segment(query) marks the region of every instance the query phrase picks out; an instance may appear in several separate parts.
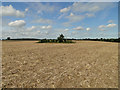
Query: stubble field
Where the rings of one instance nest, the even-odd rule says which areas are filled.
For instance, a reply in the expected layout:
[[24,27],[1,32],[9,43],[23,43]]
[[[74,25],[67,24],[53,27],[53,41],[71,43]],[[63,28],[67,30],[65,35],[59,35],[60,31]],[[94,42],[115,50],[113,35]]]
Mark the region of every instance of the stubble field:
[[11,88],[22,88],[20,87],[27,88],[117,88],[118,86],[118,43],[105,42],[89,41],[78,41],[75,43],[70,44],[50,43],[35,43],[38,41],[2,41],[2,87]]

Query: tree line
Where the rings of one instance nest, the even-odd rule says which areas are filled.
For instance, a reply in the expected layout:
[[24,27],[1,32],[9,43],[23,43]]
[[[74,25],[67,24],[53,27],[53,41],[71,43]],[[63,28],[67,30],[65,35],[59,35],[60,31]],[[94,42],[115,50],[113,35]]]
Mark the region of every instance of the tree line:
[[120,42],[120,38],[108,38],[110,39],[103,38],[97,39],[99,38],[93,39],[89,38],[81,39],[73,39],[75,38],[70,39],[66,39],[63,34],[60,34],[59,38],[58,36],[57,39],[41,39],[27,38],[22,38],[16,39],[12,39],[9,37],[8,36],[6,40],[39,40],[38,44],[39,43],[73,43],[73,40],[84,40],[95,41],[99,41],[112,42]]
[[120,38],[116,39],[117,38],[113,38],[107,39],[103,38],[97,39],[99,38],[95,39],[92,39],[89,38],[85,39],[80,39],[82,40],[86,40],[95,41],[99,41],[112,42],[120,42]]

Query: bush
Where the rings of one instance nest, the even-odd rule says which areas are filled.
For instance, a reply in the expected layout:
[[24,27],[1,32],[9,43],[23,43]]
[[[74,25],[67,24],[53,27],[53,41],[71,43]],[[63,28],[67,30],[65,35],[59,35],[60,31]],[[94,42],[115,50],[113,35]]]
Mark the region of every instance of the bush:
[[60,43],[64,42],[64,35],[62,33],[57,39],[59,42]]
[[62,34],[56,39],[45,39],[39,40],[38,44],[39,43],[73,43],[72,40],[69,40],[65,39],[63,34]]
[[10,37],[7,37],[7,40],[10,40]]

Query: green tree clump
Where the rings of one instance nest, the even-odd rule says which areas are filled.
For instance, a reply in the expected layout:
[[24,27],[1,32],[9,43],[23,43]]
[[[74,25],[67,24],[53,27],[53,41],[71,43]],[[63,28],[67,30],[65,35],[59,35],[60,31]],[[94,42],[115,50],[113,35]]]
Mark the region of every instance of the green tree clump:
[[10,40],[10,37],[7,37],[7,40]]
[[64,42],[64,35],[62,33],[57,39],[59,42],[60,43]]
[[43,39],[39,40],[39,43],[73,43],[72,40],[69,40],[65,39],[63,34],[60,34],[59,38],[58,36],[57,39]]

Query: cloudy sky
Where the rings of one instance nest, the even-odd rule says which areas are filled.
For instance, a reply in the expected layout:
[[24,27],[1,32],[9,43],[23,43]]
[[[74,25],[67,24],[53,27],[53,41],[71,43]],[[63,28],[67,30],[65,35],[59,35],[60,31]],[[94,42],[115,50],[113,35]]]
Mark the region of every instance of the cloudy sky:
[[2,12],[0,12],[0,15],[2,15],[2,37],[6,39],[9,35],[12,38],[57,38],[58,35],[62,33],[67,38],[117,38],[118,36],[118,3],[116,2],[90,2],[84,2],[86,3],[80,2],[60,2],[62,3],[54,2],[49,2],[51,3],[46,2],[42,3],[43,2],[36,3],[28,2],[30,3],[25,2],[19,3],[21,2],[15,2],[7,3],[9,2],[4,2],[0,7],[1,9],[2,7]]

